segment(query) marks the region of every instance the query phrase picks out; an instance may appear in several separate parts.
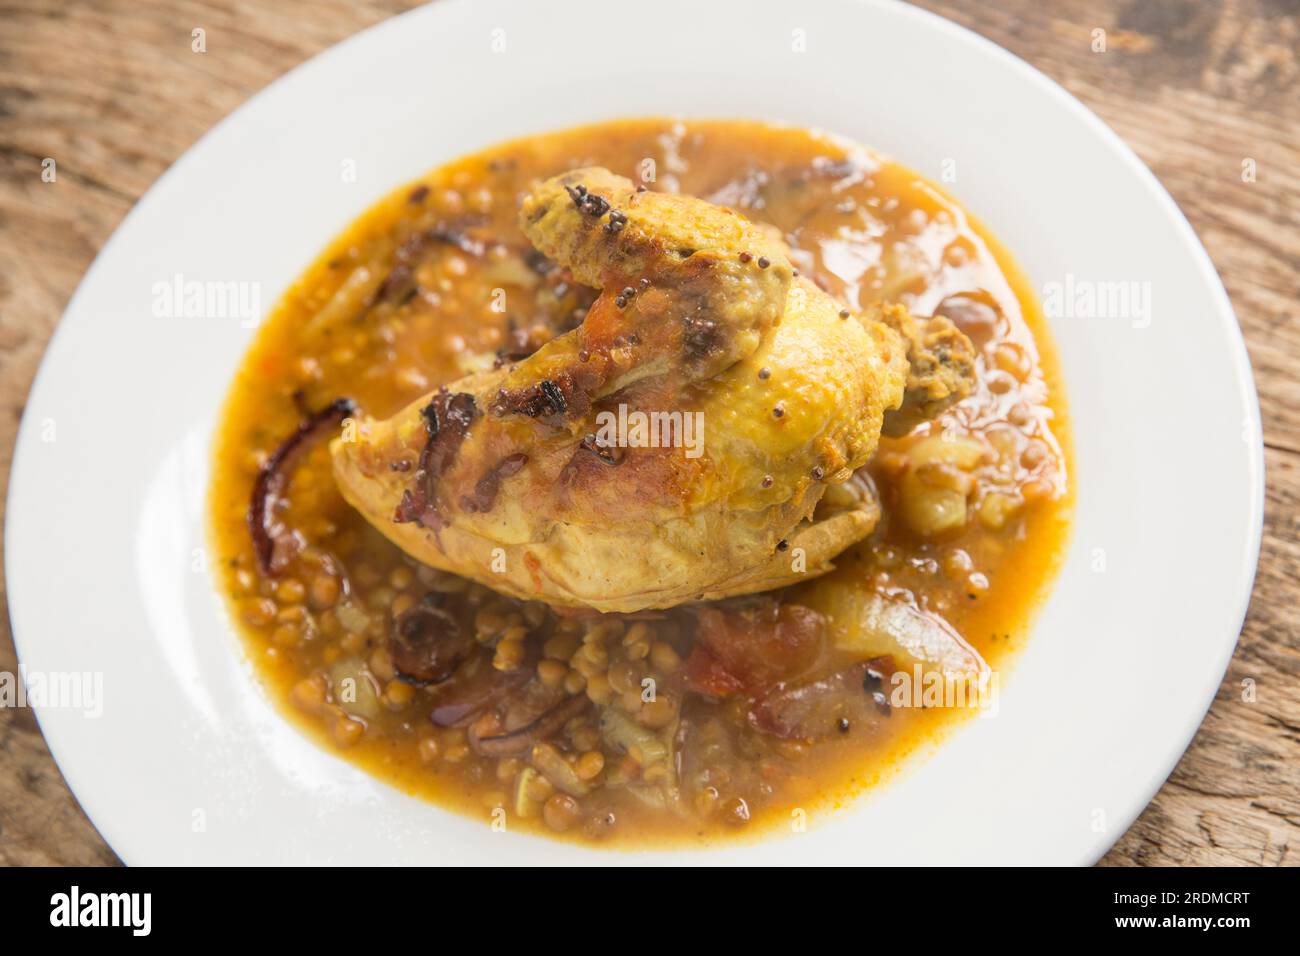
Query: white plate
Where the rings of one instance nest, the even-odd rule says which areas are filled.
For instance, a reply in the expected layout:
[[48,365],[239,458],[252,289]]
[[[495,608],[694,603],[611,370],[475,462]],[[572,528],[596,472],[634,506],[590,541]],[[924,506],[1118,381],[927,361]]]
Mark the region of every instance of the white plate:
[[[1045,77],[981,38],[916,9],[885,3],[661,0],[650,9],[585,0],[560,5],[448,0],[383,23],[293,70],[214,129],[157,182],[105,247],[70,304],[42,366],[22,424],[7,513],[7,586],[20,658],[27,671],[103,673],[103,716],[45,705],[37,714],[54,756],[89,817],[127,863],[629,861],[1085,864],[1098,858],[1144,807],[1187,746],[1219,684],[1246,609],[1260,539],[1263,468],[1258,411],[1248,360],[1226,294],[1192,230],[1152,175],[1105,125]],[[773,119],[826,128],[878,148],[934,179],[955,159],[954,191],[1018,257],[1034,284],[1134,280],[1151,292],[1151,319],[1059,317],[1053,321],[1073,415],[1079,493],[1073,547],[1028,649],[1003,685],[997,719],[969,721],[938,753],[823,826],[719,851],[622,855],[492,830],[396,792],[308,742],[276,713],[254,679],[202,560],[210,443],[216,413],[252,331],[235,319],[154,318],[155,284],[175,279],[260,283],[264,310],[337,231],[389,190],[437,164],[500,140],[604,117],[669,114]]]

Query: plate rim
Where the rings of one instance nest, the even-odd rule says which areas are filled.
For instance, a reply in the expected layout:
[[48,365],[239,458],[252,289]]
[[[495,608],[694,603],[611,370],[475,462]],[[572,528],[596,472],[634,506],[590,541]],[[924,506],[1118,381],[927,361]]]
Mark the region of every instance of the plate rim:
[[[1208,306],[1228,334],[1230,368],[1247,414],[1248,524],[1240,579],[1232,585],[1237,594],[1236,629],[1230,641],[1224,640],[1214,667],[1218,677],[1176,751],[1153,767],[1139,792],[1146,795],[1116,817],[1122,825],[1113,827],[1078,864],[1094,864],[1127,832],[1152,801],[1199,732],[1220,688],[1237,646],[1253,595],[1262,541],[1266,482],[1262,421],[1258,392],[1241,324],[1213,261],[1184,212],[1152,171],[1118,133],[1062,85],[1025,60],[977,32],[925,9],[888,0],[851,0],[857,5],[875,8],[885,14],[911,18],[978,48],[1017,72],[1023,81],[1049,93],[1058,106],[1084,122],[1122,161],[1156,201],[1172,225],[1214,298]],[[402,27],[407,18],[427,16],[468,4],[469,0],[442,0],[386,18],[331,45],[287,70],[248,98],[204,132],[140,196],[101,246],[71,295],[45,347],[30,386],[14,442],[5,512],[4,533],[6,593],[16,658],[21,670],[32,627],[20,627],[24,597],[14,588],[13,569],[20,558],[19,544],[9,532],[10,517],[39,477],[30,463],[38,393],[67,346],[66,319],[80,304],[81,298],[107,257],[153,197],[189,170],[207,142],[278,90],[300,80],[303,73],[329,61],[365,38]],[[115,854],[129,864],[129,836],[95,809],[84,777],[69,758],[69,745],[56,733],[53,740],[42,717],[43,707],[30,707],[50,754],[78,805]]]

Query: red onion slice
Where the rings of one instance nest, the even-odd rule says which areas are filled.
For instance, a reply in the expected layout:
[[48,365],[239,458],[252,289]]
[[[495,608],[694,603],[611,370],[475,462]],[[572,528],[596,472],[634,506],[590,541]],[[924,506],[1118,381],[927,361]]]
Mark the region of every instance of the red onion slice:
[[258,564],[263,574],[270,575],[278,573],[288,561],[295,533],[278,522],[274,514],[273,504],[283,495],[294,463],[300,453],[355,412],[356,406],[352,399],[340,398],[301,422],[293,434],[284,441],[261,466],[254,482],[248,514],[248,524]]

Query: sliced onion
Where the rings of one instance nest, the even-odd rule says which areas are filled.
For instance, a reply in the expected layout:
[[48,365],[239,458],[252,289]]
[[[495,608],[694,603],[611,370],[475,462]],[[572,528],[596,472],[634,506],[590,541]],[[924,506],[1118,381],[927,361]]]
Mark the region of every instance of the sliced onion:
[[473,655],[459,666],[449,679],[432,688],[437,695],[429,717],[435,725],[443,727],[468,725],[481,712],[527,682],[536,670],[528,664],[516,671],[500,671],[492,667],[491,654],[485,651]]
[[513,731],[498,735],[480,738],[471,733],[468,738],[474,750],[481,755],[495,758],[506,757],[518,757],[530,753],[535,745],[548,739],[569,721],[586,710],[591,701],[584,694],[567,698],[531,722]]
[[263,574],[272,575],[282,570],[297,549],[299,538],[294,531],[279,523],[274,514],[274,503],[282,497],[294,464],[303,450],[328,433],[355,412],[356,406],[352,399],[340,398],[301,422],[295,431],[273,453],[261,467],[254,482],[248,514],[248,523],[258,565]]

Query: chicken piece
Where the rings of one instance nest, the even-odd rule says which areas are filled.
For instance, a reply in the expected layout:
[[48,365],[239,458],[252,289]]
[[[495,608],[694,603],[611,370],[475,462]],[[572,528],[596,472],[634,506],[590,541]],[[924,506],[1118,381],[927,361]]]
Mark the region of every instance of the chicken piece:
[[520,226],[538,249],[601,291],[582,324],[516,364],[462,378],[384,421],[362,418],[351,437],[331,445],[335,478],[345,498],[405,552],[432,566],[473,578],[503,593],[556,605],[628,612],[763,590],[826,572],[834,556],[869,533],[880,514],[872,490],[853,474],[873,453],[887,413],[901,405],[909,378],[907,334],[915,333],[905,312],[857,320],[811,282],[795,276],[782,239],[730,210],[692,198],[644,191],[602,168],[573,170],[540,184],[522,203]]

